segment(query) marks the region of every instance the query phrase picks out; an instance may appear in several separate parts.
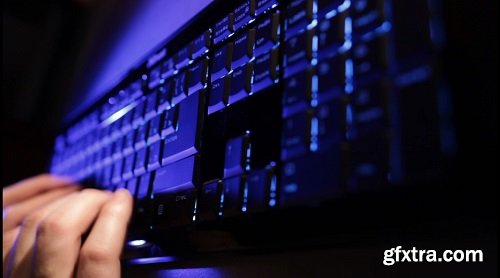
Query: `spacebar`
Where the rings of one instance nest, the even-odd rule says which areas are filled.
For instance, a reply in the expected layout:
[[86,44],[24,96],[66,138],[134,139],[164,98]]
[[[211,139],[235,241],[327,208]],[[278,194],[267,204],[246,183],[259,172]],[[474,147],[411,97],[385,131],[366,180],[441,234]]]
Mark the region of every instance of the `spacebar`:
[[196,179],[198,156],[190,156],[190,157],[180,160],[159,169],[156,172],[153,184],[153,193],[157,193],[172,192],[187,189],[195,189],[195,179]]

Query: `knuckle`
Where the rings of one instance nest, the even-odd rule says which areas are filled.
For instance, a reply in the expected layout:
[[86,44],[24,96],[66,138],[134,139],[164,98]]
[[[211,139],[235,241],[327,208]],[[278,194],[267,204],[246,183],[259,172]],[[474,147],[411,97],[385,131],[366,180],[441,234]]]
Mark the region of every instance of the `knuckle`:
[[52,236],[65,235],[69,234],[73,232],[73,227],[67,223],[63,221],[60,221],[59,217],[49,216],[40,223],[38,232],[40,236],[45,236],[47,235]]
[[106,215],[111,215],[112,217],[116,217],[124,214],[127,212],[127,208],[124,204],[115,202],[113,203],[109,203],[103,207],[103,213],[108,214]]
[[80,259],[84,262],[106,262],[112,260],[113,260],[113,254],[108,248],[94,244],[92,245],[84,245],[81,250],[80,253]]
[[34,212],[26,217],[23,221],[22,224],[23,227],[28,228],[34,228],[38,226],[43,220],[44,218],[44,214],[40,212]]

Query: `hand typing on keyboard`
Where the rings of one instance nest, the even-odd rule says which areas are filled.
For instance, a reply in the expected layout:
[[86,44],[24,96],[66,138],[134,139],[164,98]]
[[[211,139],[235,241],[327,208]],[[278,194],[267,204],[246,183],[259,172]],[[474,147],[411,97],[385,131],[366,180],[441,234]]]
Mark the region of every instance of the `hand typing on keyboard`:
[[89,189],[80,190],[79,186],[73,184],[70,180],[49,175],[40,175],[7,187],[3,189],[3,277],[70,277],[74,276],[83,277],[120,277],[120,256],[126,232],[127,224],[130,218],[132,210],[132,198],[127,190],[118,190],[114,193],[99,190]]

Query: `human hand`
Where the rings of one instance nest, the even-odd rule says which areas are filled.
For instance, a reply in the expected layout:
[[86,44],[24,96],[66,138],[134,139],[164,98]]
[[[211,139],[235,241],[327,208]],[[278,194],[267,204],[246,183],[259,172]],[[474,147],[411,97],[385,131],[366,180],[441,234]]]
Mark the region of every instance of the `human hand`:
[[[39,175],[3,189],[3,256],[4,276],[21,277],[41,276],[46,277],[120,277],[120,255],[126,232],[127,225],[132,212],[132,198],[127,190],[119,190],[114,193],[91,189],[81,190],[67,179],[46,175]],[[82,235],[89,233],[88,237],[82,243]]]

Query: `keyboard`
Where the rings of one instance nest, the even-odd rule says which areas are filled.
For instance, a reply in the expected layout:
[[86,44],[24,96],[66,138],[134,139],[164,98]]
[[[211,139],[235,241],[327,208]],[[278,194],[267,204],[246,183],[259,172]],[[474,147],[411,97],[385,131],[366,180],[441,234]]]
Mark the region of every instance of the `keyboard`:
[[[63,129],[55,141],[50,171],[55,174],[72,176],[87,186],[111,190],[126,188],[135,196],[135,206],[129,239],[136,243],[146,239],[161,246],[164,255],[182,250],[219,250],[221,246],[201,247],[192,238],[203,234],[204,239],[218,236],[203,231],[233,233],[240,228],[245,230],[246,247],[267,244],[272,236],[264,236],[258,231],[286,219],[294,219],[298,212],[308,218],[325,213],[324,204],[345,204],[360,196],[368,197],[372,202],[382,202],[385,193],[441,178],[443,163],[453,155],[454,146],[449,111],[446,107],[449,96],[439,70],[439,15],[427,1],[352,0],[246,0],[242,1],[215,1],[151,53],[99,101]],[[233,246],[241,246],[241,238],[235,237]]]

